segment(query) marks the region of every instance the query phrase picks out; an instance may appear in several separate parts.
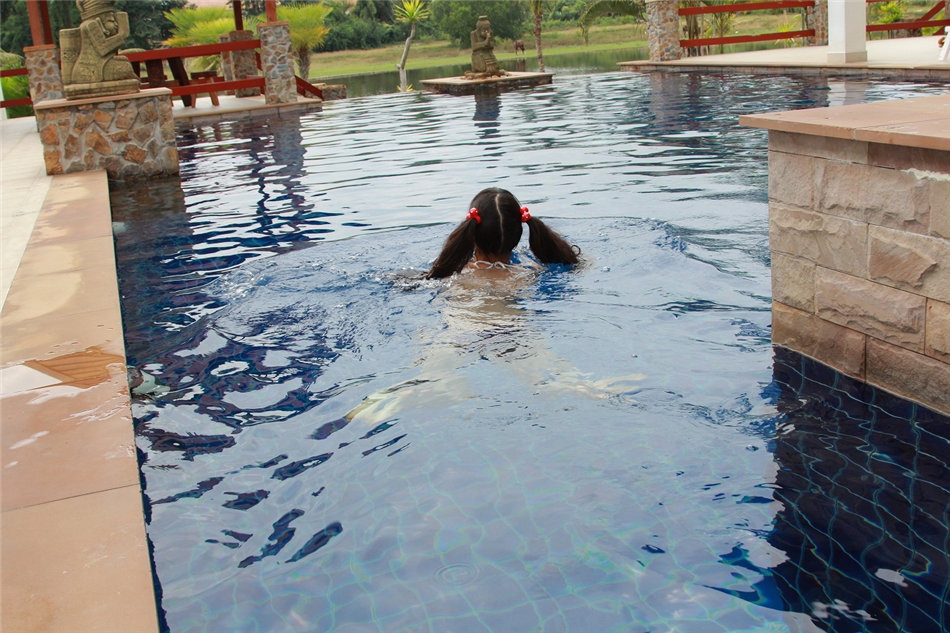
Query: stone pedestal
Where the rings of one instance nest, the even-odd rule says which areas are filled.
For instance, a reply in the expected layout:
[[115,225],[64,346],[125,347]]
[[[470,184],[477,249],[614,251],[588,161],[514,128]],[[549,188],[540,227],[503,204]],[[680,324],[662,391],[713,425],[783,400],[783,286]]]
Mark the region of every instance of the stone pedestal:
[[126,95],[73,100],[57,99],[35,103],[34,108],[41,140],[43,144],[47,173],[51,175],[84,171],[105,170],[111,179],[130,179],[177,174],[179,169],[170,90],[166,88],[157,88]]
[[47,100],[60,99],[64,97],[62,76],[60,70],[58,48],[54,45],[24,47],[25,65],[28,71],[30,94],[34,103]]
[[823,46],[828,45],[828,0],[815,0],[814,6],[806,7],[806,28],[815,30],[815,35],[808,39],[808,45]]
[[647,31],[649,55],[650,61],[668,61],[680,59],[682,55],[680,44],[679,29],[678,0],[646,0]]
[[828,64],[835,64],[859,62],[867,61],[866,36],[866,0],[828,0]]
[[289,22],[284,21],[261,23],[257,26],[260,42],[261,63],[265,80],[265,103],[270,104],[294,103],[297,99],[294,66],[290,36]]
[[[740,123],[769,129],[769,203],[773,304],[772,342],[805,354],[852,376],[950,415],[950,132],[950,95],[740,117]],[[918,112],[934,113],[922,122]]]

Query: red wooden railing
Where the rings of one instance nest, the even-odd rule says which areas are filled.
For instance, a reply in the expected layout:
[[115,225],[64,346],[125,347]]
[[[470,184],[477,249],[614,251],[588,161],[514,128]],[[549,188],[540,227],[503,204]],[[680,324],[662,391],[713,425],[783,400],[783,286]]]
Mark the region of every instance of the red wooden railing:
[[[211,56],[231,51],[256,50],[260,45],[259,40],[243,40],[233,42],[170,48],[136,52],[124,53],[138,73],[141,64],[146,64],[147,74],[146,81],[149,87],[168,87],[172,92],[172,97],[180,97],[186,107],[193,104],[193,95],[208,93],[224,92],[246,88],[257,88],[264,89],[265,81],[263,77],[255,77],[229,81],[213,81],[206,79],[197,80],[189,78],[184,66],[184,60],[188,58]],[[174,78],[174,82],[166,82],[164,64],[167,63]]]
[[[911,21],[901,21],[885,24],[870,24],[866,25],[866,33],[924,28],[929,27],[950,26],[950,15],[945,15],[945,19],[934,19],[940,12],[946,8],[946,4],[944,0],[940,0],[925,14],[920,19]],[[888,0],[866,0],[867,4],[890,1]]]
[[[760,10],[798,8],[804,9],[814,6],[814,0],[776,0],[772,1],[750,2],[709,6],[680,7],[677,13],[681,16],[721,13],[734,13]],[[814,29],[803,30],[751,35],[685,39],[680,40],[680,46],[684,48],[789,39],[804,37],[814,37]],[[950,26],[950,14],[943,19],[934,19],[946,6],[945,0],[939,0],[929,11],[918,20],[897,22],[886,24],[866,24],[866,32],[892,31],[930,27]],[[866,0],[867,4],[890,1],[888,0]]]
[[[32,99],[28,96],[23,98],[4,100],[0,100],[0,109],[4,108],[22,106],[28,106],[32,105]],[[16,69],[0,70],[0,78],[4,77],[21,76],[28,74],[27,68],[18,68]]]
[[[722,13],[734,13],[761,10],[814,7],[814,0],[775,0],[771,1],[750,2],[722,5],[687,7],[680,7],[678,13],[682,16]],[[791,31],[751,35],[685,39],[680,39],[680,47],[685,48],[777,40],[792,39],[802,37],[811,37],[816,34],[812,28],[807,30]]]
[[[172,97],[180,97],[185,105],[191,105],[193,95],[223,92],[247,88],[260,88],[263,92],[266,80],[262,77],[253,77],[229,81],[190,78],[184,68],[184,60],[188,58],[218,55],[225,51],[257,50],[260,45],[260,40],[243,40],[214,44],[179,47],[122,53],[133,65],[138,73],[142,63],[146,65],[147,75],[144,80],[152,87],[159,86],[168,87],[172,92]],[[323,98],[322,91],[305,80],[295,76],[296,91],[302,96]],[[32,105],[31,97],[0,101],[0,108],[28,105]],[[27,75],[27,68],[0,71],[1,77]],[[164,66],[167,62],[175,81],[166,81]]]
[[[125,54],[128,59],[135,64],[141,63],[152,64],[153,68],[163,60],[167,62],[178,85],[168,85],[174,96],[181,96],[186,105],[190,105],[190,95],[212,92],[222,92],[246,88],[258,87],[264,90],[265,82],[263,76],[229,81],[196,82],[185,75],[182,59],[215,55],[228,51],[255,50],[260,47],[260,40],[255,39],[204,45],[152,50]],[[322,90],[295,76],[297,93],[305,96],[312,94],[322,98]],[[149,73],[150,78],[155,70]]]

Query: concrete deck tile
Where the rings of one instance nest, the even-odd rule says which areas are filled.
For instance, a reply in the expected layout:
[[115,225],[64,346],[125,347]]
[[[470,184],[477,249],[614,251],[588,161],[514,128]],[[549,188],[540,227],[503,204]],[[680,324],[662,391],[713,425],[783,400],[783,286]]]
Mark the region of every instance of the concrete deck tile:
[[[15,411],[15,415],[5,415],[2,440],[2,511],[6,511],[126,486],[138,488],[139,474],[133,439],[127,380],[123,364],[124,358],[90,349],[86,354],[100,362],[99,371],[108,379],[91,386],[87,385],[95,376],[87,370],[81,379],[72,383],[59,383],[0,397],[0,406],[6,412]],[[59,372],[40,365],[29,367],[54,379],[60,379]]]
[[59,631],[81,633],[154,633],[158,628],[148,551],[145,538],[141,495],[137,484],[3,513],[2,559],[4,575],[0,629],[13,633],[33,633]]

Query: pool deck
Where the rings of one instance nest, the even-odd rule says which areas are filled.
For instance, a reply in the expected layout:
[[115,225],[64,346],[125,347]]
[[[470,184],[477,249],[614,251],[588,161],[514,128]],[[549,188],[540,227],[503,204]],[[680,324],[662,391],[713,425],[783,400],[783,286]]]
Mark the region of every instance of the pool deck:
[[619,63],[621,69],[640,72],[651,71],[684,72],[697,71],[709,72],[715,70],[763,74],[823,75],[929,81],[950,81],[950,59],[939,61],[939,36],[867,41],[867,61],[861,62],[828,64],[828,46],[796,47],[685,58],[666,62],[653,62],[642,60]]
[[[0,630],[22,633],[95,631],[147,633],[158,629],[127,386],[107,182],[104,171],[47,177],[34,118],[0,120],[0,214],[2,218],[2,269],[0,273],[0,467],[0,565]],[[824,47],[783,49],[696,58],[658,65],[638,64],[638,70],[713,70],[749,72],[794,72],[796,68],[830,75],[843,70],[824,64]],[[868,63],[843,65],[847,74],[875,75],[892,79],[919,79],[920,70],[950,79],[950,61],[938,65],[936,37],[868,42]],[[280,115],[300,108],[267,108],[260,100],[223,97],[217,108],[205,97],[197,108],[174,107],[175,119],[190,119],[197,123],[257,115]],[[894,105],[889,113],[898,121],[904,114]],[[314,109],[318,104],[304,103],[298,107]]]

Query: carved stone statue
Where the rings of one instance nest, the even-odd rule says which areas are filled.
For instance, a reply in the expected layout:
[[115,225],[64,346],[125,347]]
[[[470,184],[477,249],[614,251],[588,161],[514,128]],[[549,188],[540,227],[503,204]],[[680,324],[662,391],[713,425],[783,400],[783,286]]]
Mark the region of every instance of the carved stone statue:
[[128,37],[130,31],[127,12],[115,12],[115,0],[75,0],[80,13],[81,21],[79,28],[60,30],[61,63],[65,97],[71,99],[138,92],[139,80],[127,58],[116,53]]
[[482,15],[478,17],[475,30],[470,33],[472,53],[472,71],[465,73],[466,77],[479,78],[506,75],[505,71],[501,70],[493,52],[494,42],[490,22],[487,16]]

